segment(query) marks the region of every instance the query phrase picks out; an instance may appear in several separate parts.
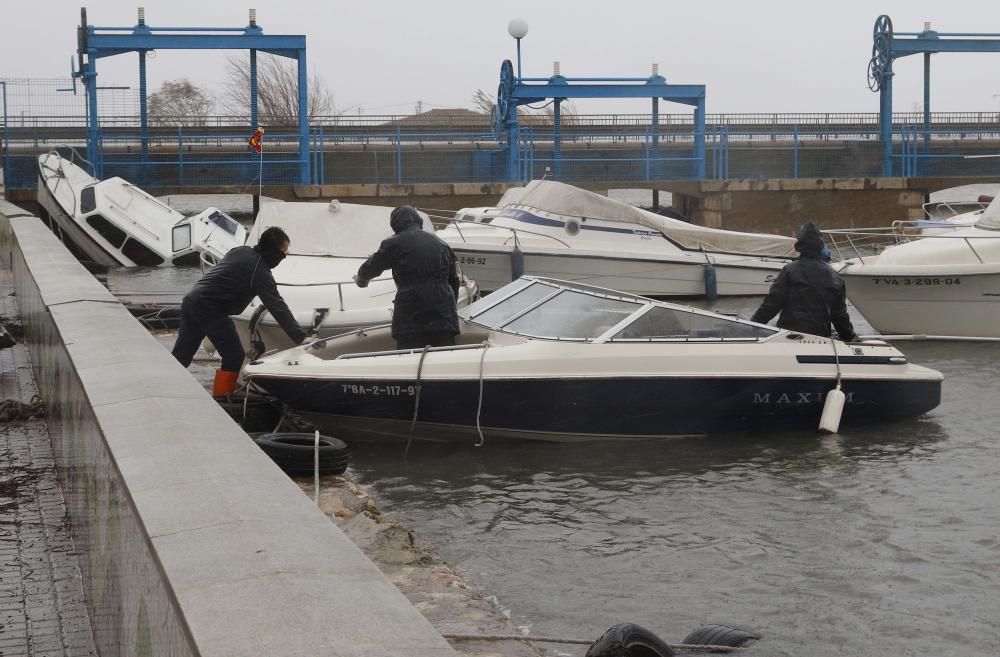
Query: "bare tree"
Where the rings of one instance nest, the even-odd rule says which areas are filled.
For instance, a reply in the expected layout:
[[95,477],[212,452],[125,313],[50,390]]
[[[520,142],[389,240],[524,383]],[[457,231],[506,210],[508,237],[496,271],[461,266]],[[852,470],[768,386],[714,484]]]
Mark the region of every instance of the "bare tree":
[[[259,122],[268,125],[295,125],[298,115],[298,81],[297,64],[290,59],[259,53],[257,64]],[[249,58],[230,56],[227,60],[226,70],[228,79],[225,85],[224,102],[227,110],[234,114],[248,115],[250,110],[250,73]],[[334,96],[318,73],[313,72],[308,83],[307,113],[309,118],[335,114]]]
[[[545,106],[538,108],[533,108],[521,105],[517,109],[519,120],[527,125],[537,125],[552,124],[554,120],[554,109],[551,102]],[[482,113],[491,114],[495,105],[495,97],[478,88],[472,98],[472,105]],[[577,111],[574,105],[568,102],[562,102],[560,109],[560,122],[564,125],[572,124],[576,121]]]
[[204,126],[208,116],[214,110],[215,102],[208,93],[186,79],[164,81],[159,89],[148,97],[148,111],[152,124],[167,126],[185,125]]

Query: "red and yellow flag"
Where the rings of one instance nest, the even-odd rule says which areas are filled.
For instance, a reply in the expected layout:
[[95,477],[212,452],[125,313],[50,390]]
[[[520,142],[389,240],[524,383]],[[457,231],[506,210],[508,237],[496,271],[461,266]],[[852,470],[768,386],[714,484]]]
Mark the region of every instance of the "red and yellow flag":
[[264,133],[264,129],[258,126],[248,141],[248,145],[254,149],[259,154],[262,150],[262,138]]

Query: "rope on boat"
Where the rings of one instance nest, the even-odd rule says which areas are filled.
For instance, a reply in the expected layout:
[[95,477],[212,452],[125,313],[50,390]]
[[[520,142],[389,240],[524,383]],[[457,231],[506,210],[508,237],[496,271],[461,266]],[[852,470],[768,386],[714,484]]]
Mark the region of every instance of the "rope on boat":
[[407,443],[404,452],[404,456],[407,456],[414,434],[415,426],[418,416],[422,383],[421,385],[422,369],[426,355],[431,347],[430,345],[426,345],[423,349],[418,364],[416,380],[416,386],[414,408]]
[[486,352],[490,346],[488,341],[484,340],[479,366],[479,387],[476,416],[476,429],[479,436],[479,442],[474,444],[475,447],[482,447],[485,443],[485,439],[482,431],[480,422],[484,388],[484,363]]
[[[476,634],[442,633],[442,637],[449,640],[464,641],[524,641],[528,642],[588,645],[594,644],[594,640],[542,636],[510,634]],[[745,647],[739,647],[716,645],[688,644],[668,644],[673,649],[692,651],[719,652],[732,652],[745,650]]]

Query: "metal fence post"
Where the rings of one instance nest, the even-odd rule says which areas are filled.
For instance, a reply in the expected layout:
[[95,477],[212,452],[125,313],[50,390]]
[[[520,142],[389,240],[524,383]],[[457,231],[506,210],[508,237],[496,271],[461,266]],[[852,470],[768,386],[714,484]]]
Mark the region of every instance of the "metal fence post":
[[402,174],[402,165],[401,142],[401,130],[399,125],[397,122],[396,129],[396,133],[395,137],[396,143],[396,151],[395,155],[396,165],[396,184],[402,184],[403,177]]
[[325,137],[324,126],[321,125],[319,129],[320,131],[320,149],[319,172],[319,177],[320,185],[325,184]]
[[8,187],[8,182],[10,178],[9,165],[10,167],[8,146],[9,136],[9,129],[7,103],[7,92],[6,81],[0,81],[0,85],[3,91],[2,107],[3,115],[3,138],[2,149],[3,171],[3,178],[2,182],[5,189]]
[[183,126],[178,125],[177,145],[178,157],[178,186],[184,186],[184,166],[183,143]]
[[793,127],[793,178],[799,178],[799,127],[797,123]]

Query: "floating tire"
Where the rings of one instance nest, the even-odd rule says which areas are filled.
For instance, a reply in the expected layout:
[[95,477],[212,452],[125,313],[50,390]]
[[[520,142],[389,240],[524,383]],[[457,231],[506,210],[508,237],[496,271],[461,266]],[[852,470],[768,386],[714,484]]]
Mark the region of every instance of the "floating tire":
[[718,624],[709,624],[698,628],[690,633],[682,640],[685,645],[704,645],[734,647],[743,647],[756,640],[761,638],[760,634],[744,629]]
[[613,626],[609,629],[589,647],[585,657],[673,657],[675,653],[665,642],[652,632],[638,625],[630,623],[624,623]]
[[244,415],[244,399],[235,397],[216,399],[220,406],[247,432],[274,432],[282,418],[282,410],[279,404],[270,400],[259,397],[250,397],[246,402]]
[[[291,474],[309,474],[314,472],[315,443],[315,435],[311,433],[267,433],[253,438],[257,445],[284,471]],[[321,435],[319,439],[319,474],[343,474],[349,465],[349,449],[343,441],[337,438]]]

